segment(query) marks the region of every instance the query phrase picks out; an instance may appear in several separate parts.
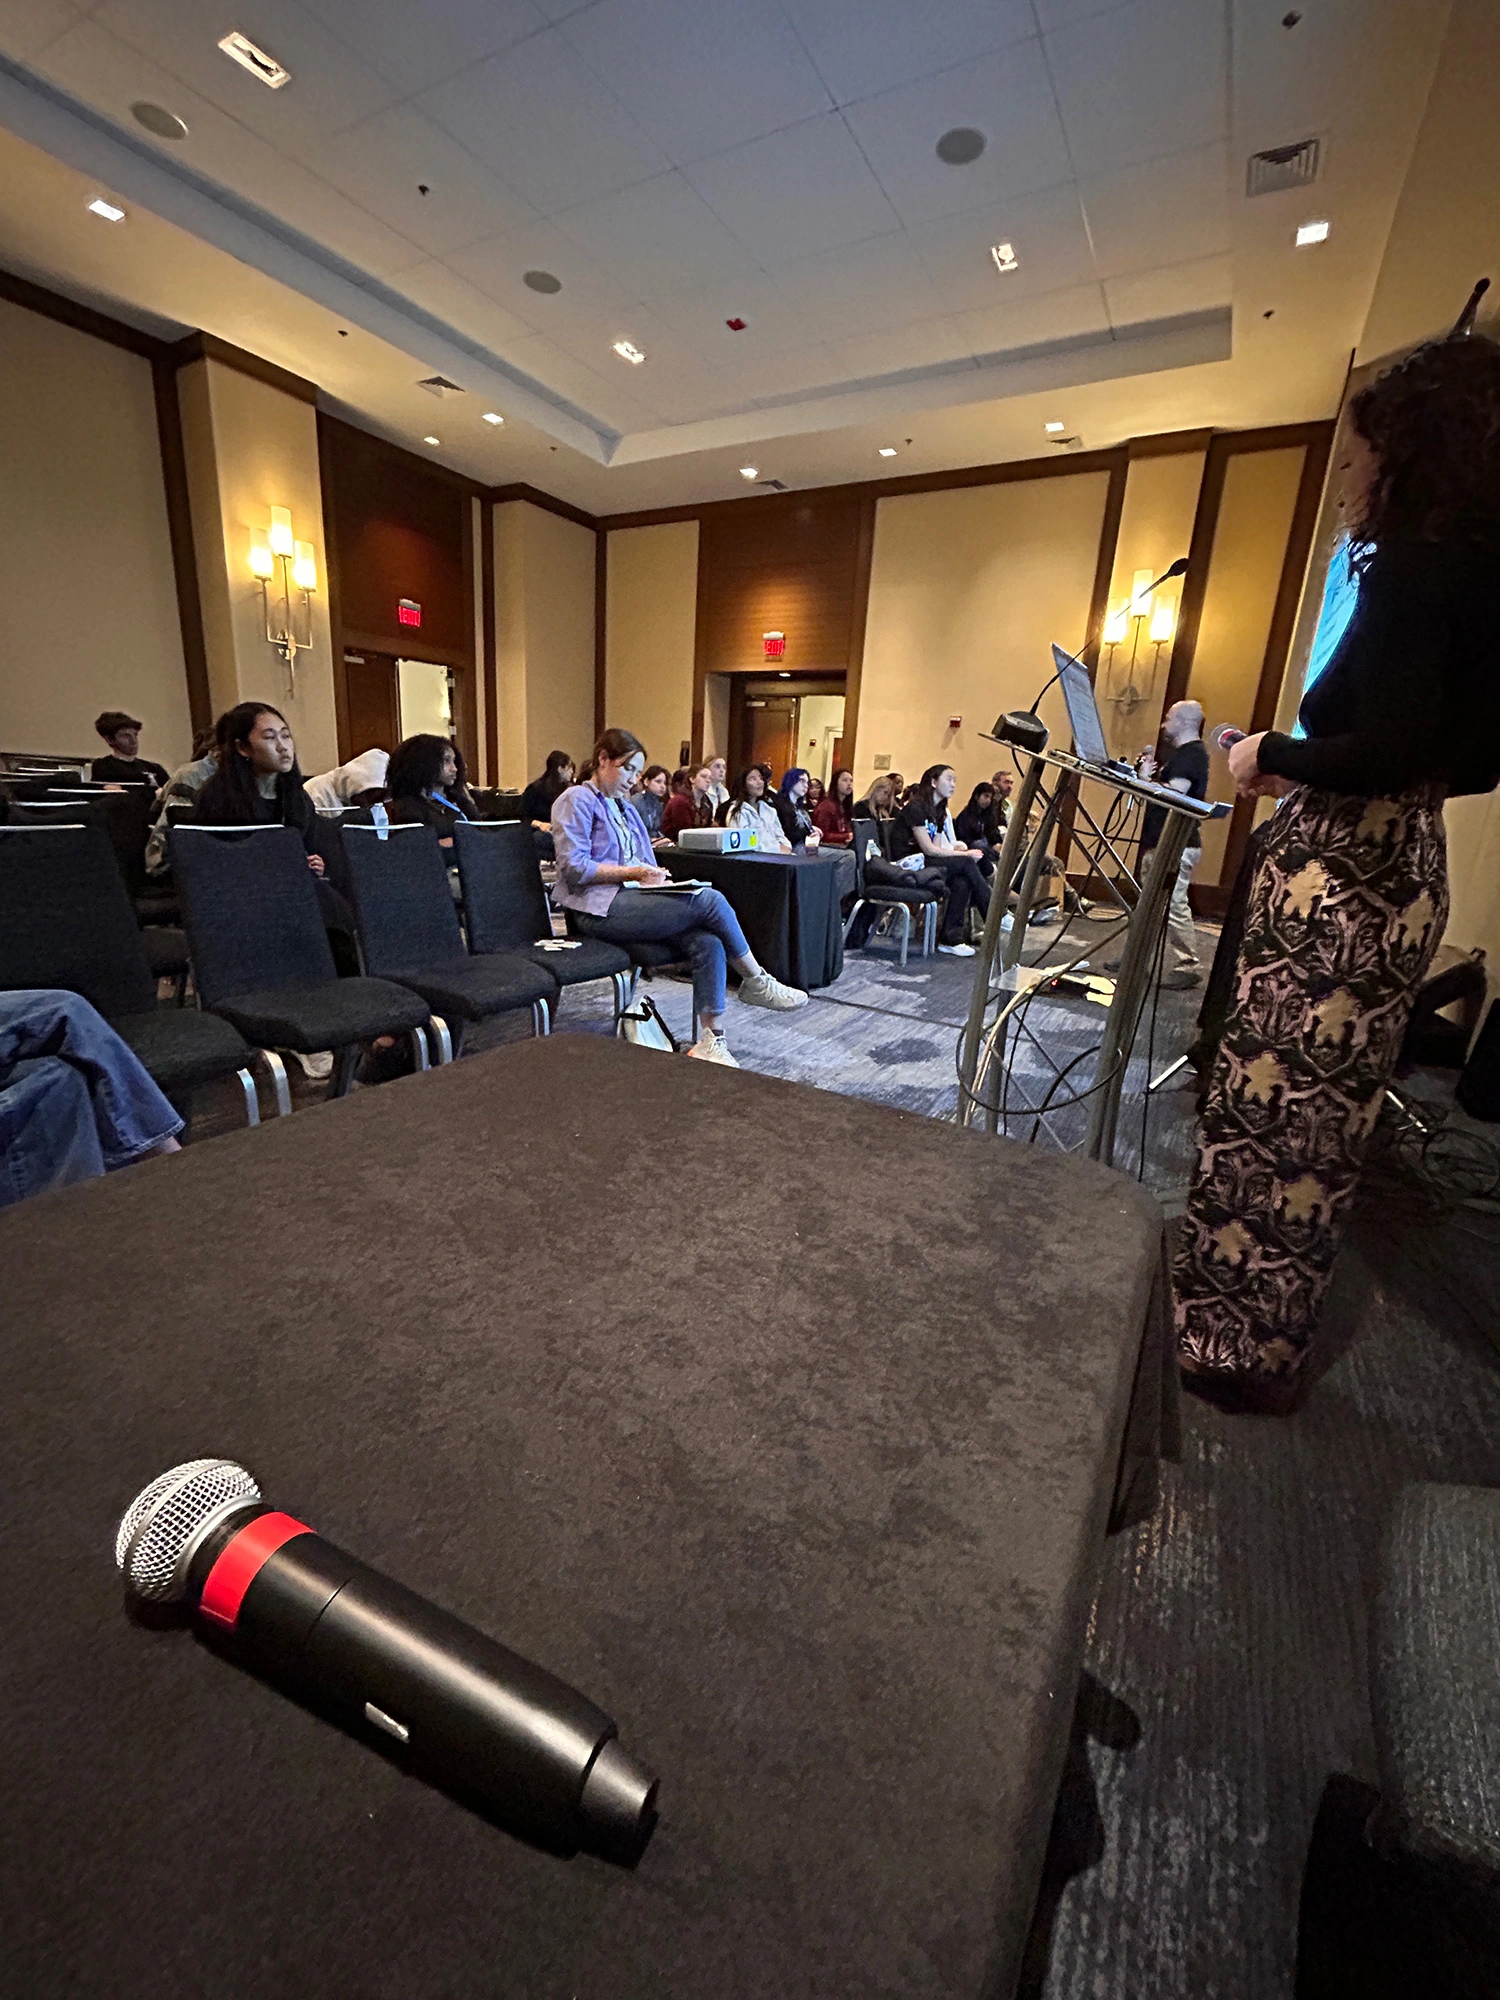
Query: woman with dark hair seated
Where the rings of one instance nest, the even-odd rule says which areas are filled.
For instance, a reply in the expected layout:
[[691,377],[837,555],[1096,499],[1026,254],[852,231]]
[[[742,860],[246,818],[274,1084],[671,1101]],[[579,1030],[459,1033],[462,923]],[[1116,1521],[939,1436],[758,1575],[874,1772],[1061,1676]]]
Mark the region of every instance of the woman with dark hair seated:
[[852,771],[840,766],[834,770],[828,789],[813,811],[813,824],[819,830],[823,847],[849,848],[853,840],[853,816],[854,782]]
[[995,804],[995,786],[989,782],[981,782],[974,787],[967,804],[954,820],[955,836],[959,842],[981,855],[980,866],[987,879],[993,879],[1000,852],[1000,843]]
[[391,757],[386,782],[390,796],[389,817],[393,823],[424,823],[435,827],[444,850],[452,850],[452,828],[471,817],[452,797],[449,790],[458,780],[458,756],[451,740],[434,734],[420,734],[405,739]]
[[805,805],[809,774],[803,767],[791,767],[784,774],[773,801],[784,834],[794,851],[799,848],[817,847],[822,840]]
[[783,832],[780,819],[769,797],[761,768],[752,764],[735,779],[726,802],[720,809],[720,824],[754,833],[757,851],[774,854],[792,852],[791,843]]
[[674,841],[679,833],[687,828],[708,826],[713,824],[713,805],[709,795],[712,780],[709,764],[703,763],[697,766],[684,767],[673,775],[671,794],[666,801],[660,829],[663,836]]
[[628,731],[609,729],[595,747],[592,778],[563,792],[552,810],[559,871],[553,901],[568,912],[570,926],[582,935],[618,943],[678,941],[692,965],[694,1012],[700,1038],[689,1053],[699,1059],[737,1067],[725,1043],[726,963],[740,973],[739,999],[748,1004],[782,1011],[806,1005],[807,993],[780,983],[759,965],[728,902],[717,890],[666,891],[671,876],[655,864],[650,839],[629,794],[645,763],[645,752]]
[[569,752],[554,750],[548,753],[543,773],[526,787],[520,802],[519,819],[531,826],[538,855],[547,859],[553,858],[554,849],[550,826],[552,806],[556,798],[574,782],[574,764]]
[[631,801],[654,842],[661,834],[663,814],[671,776],[664,765],[653,764],[646,767],[641,777],[639,789],[632,794]]
[[919,853],[926,865],[942,869],[947,885],[938,950],[950,955],[973,956],[975,950],[964,938],[965,921],[971,902],[983,917],[988,913],[990,891],[979,866],[980,852],[959,842],[949,807],[958,780],[951,765],[933,765],[924,772],[896,817],[892,831],[892,860],[897,862]]

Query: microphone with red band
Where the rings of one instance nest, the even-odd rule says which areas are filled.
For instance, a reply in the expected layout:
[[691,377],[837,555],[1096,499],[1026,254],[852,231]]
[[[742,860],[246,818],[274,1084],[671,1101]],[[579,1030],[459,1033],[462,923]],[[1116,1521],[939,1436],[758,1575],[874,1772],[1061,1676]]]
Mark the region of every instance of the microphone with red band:
[[1210,733],[1209,740],[1213,747],[1226,754],[1237,743],[1245,739],[1247,732],[1233,725],[1226,723],[1219,726]]
[[304,1523],[265,1504],[253,1476],[231,1461],[207,1458],[176,1467],[144,1488],[120,1523],[114,1555],[130,1592],[150,1602],[185,1601],[217,1647],[367,1741],[373,1729],[416,1772],[524,1837],[563,1855],[584,1851],[633,1867],[655,1828],[657,1783],[619,1747],[615,1721],[571,1686],[328,1542]]

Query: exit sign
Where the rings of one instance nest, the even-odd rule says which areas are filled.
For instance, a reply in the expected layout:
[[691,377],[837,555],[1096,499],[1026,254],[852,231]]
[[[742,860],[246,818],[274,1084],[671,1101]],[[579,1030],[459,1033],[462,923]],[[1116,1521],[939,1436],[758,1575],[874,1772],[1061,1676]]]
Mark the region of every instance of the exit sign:
[[420,627],[422,620],[422,609],[419,602],[406,598],[400,598],[397,605],[397,616],[399,624],[409,627]]
[[763,633],[763,657],[768,660],[784,658],[786,644],[784,631],[768,631]]

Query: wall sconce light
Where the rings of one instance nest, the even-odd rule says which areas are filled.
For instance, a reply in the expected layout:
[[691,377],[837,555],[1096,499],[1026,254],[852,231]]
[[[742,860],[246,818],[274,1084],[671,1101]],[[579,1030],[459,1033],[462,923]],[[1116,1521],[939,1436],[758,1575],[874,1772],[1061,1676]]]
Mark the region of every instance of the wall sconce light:
[[266,641],[283,656],[288,672],[288,692],[295,692],[295,665],[297,654],[312,647],[311,597],[319,588],[314,544],[295,539],[290,508],[272,506],[267,532],[254,536],[249,554],[249,569],[260,584]]
[[[1173,601],[1150,590],[1154,572],[1146,568],[1134,572],[1131,595],[1106,616],[1102,633],[1103,644],[1109,649],[1105,673],[1106,683],[1114,679],[1114,649],[1130,639],[1130,652],[1124,685],[1109,697],[1126,716],[1145,700],[1154,685],[1163,646],[1171,640],[1175,627],[1175,606]],[[1147,626],[1147,634],[1154,647],[1149,685],[1145,689],[1136,685],[1135,672],[1143,626]]]
[[1175,608],[1171,601],[1161,597],[1155,604],[1151,616],[1148,635],[1151,641],[1158,646],[1167,643],[1172,639],[1175,627]]

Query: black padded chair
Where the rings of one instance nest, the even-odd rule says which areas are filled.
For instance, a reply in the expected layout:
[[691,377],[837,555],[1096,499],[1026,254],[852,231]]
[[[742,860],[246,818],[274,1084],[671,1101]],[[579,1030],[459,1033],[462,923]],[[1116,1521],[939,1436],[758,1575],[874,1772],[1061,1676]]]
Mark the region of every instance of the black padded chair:
[[844,936],[846,944],[863,907],[894,910],[900,917],[899,950],[901,967],[906,967],[912,927],[912,911],[921,910],[923,920],[922,957],[930,956],[935,945],[938,915],[942,897],[936,890],[868,881],[866,870],[869,847],[873,844],[880,858],[885,859],[889,848],[879,823],[871,819],[855,819],[853,848],[856,871],[855,899],[845,923]]
[[80,823],[98,826],[107,834],[142,934],[147,957],[156,977],[173,979],[178,1006],[184,1003],[189,965],[186,937],[176,921],[178,909],[175,891],[153,882],[144,869],[144,832],[137,854],[132,802],[127,797],[123,808],[113,802],[123,795],[94,793],[14,803],[11,818],[17,823],[55,826]]
[[[540,942],[553,936],[551,913],[529,825],[459,823],[453,832],[470,950],[475,953],[518,952],[549,973],[561,988],[607,978],[614,983],[616,1019],[628,1003],[634,980],[634,965],[627,949],[601,940],[577,939],[565,950],[548,949]],[[681,955],[666,947],[668,963]]]
[[434,1011],[434,1024],[443,1060],[458,1052],[466,1023],[530,1007],[535,1033],[550,1032],[550,1009],[559,989],[550,969],[520,951],[471,956],[465,946],[436,829],[416,822],[381,828],[354,826],[343,829],[362,955],[367,969],[419,993]]
[[348,1092],[361,1044],[385,1035],[411,1035],[418,1068],[427,1067],[428,1006],[405,986],[374,977],[338,978],[301,836],[294,828],[271,826],[226,830],[180,825],[169,832],[168,847],[180,893],[200,1004],[231,1022],[268,1054],[282,1110],[291,1108],[284,1068],[275,1050],[336,1053],[328,1097]]
[[165,1094],[184,1110],[194,1087],[228,1076],[237,1076],[245,1096],[248,1123],[259,1123],[251,1050],[230,1022],[192,1009],[158,1009],[156,981],[107,836],[97,825],[46,826],[10,825],[0,828],[0,986],[10,989],[33,987],[72,990],[90,1001],[133,1049]]

